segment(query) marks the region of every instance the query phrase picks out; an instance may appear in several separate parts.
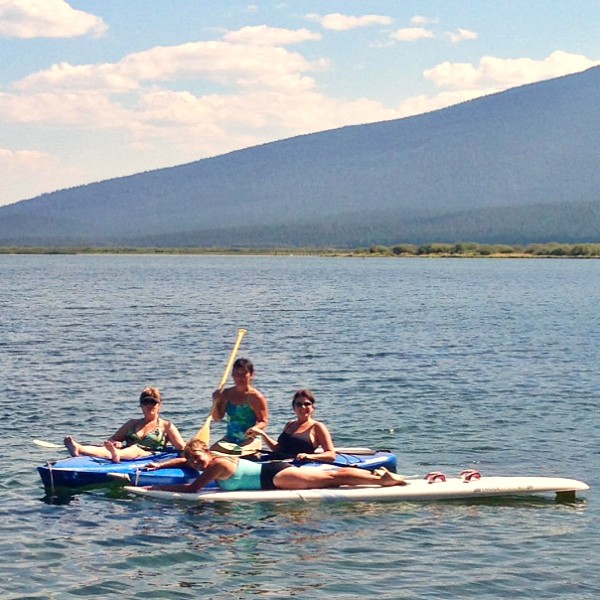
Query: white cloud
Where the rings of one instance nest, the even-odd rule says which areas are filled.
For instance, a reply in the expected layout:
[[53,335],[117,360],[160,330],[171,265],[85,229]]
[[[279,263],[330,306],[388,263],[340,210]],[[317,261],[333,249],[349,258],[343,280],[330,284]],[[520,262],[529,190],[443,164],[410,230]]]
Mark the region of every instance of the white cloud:
[[[393,118],[398,113],[384,107],[378,102],[362,98],[348,103],[328,98],[313,90],[307,90],[299,94],[287,95],[268,90],[262,90],[243,95],[216,95],[196,97],[188,93],[164,92],[152,92],[144,96],[142,108],[148,123],[156,123],[163,119],[168,119],[169,123],[185,126],[187,132],[191,127],[214,140],[224,136],[252,138],[256,144],[265,141],[264,129],[274,125],[287,131],[289,136],[363,122]],[[243,147],[236,141],[236,147]]]
[[595,61],[580,55],[571,54],[561,51],[555,51],[543,60],[535,60],[528,58],[508,59],[486,56],[481,59],[477,67],[467,63],[456,63],[444,62],[424,72],[424,77],[432,81],[437,87],[450,89],[431,96],[423,95],[407,98],[398,107],[399,116],[405,117],[440,109],[483,96],[499,92],[514,87],[579,72],[600,64],[600,61]]
[[[62,139],[50,153],[0,150],[0,184],[10,190],[10,200],[80,183],[185,162],[291,136],[356,124],[386,120],[423,113],[521,84],[583,70],[598,63],[583,56],[557,51],[542,60],[483,57],[478,64],[442,62],[422,74],[439,89],[437,94],[410,97],[391,108],[365,96],[348,101],[329,97],[320,90],[314,74],[330,67],[326,59],[310,60],[284,46],[320,39],[319,35],[304,29],[292,30],[259,26],[226,32],[221,39],[154,48],[126,55],[118,62],[77,65],[63,62],[12,83],[10,92],[0,93],[0,121],[16,124],[37,124],[54,129]],[[68,161],[80,166],[69,179],[66,167],[53,154],[70,134],[77,141],[86,131],[93,132],[94,143],[108,155],[114,149],[115,158],[107,157],[94,166],[95,147],[86,157],[70,157]],[[423,27],[404,28],[396,39],[412,40],[436,37],[435,33]],[[9,200],[5,192],[1,191],[0,204]],[[121,162],[119,152],[133,155]],[[463,40],[469,37],[465,30],[458,30]]]
[[0,36],[11,38],[68,38],[86,35],[102,36],[108,28],[102,19],[89,13],[74,9],[64,0],[0,0]]
[[478,39],[478,34],[470,30],[460,28],[455,32],[449,32],[447,34],[452,42],[457,43],[463,41],[470,41]]
[[381,15],[366,15],[358,16],[346,15],[338,13],[332,13],[322,16],[314,14],[305,15],[308,20],[319,22],[324,29],[339,31],[346,31],[362,27],[377,25],[389,25],[393,22],[389,16]]
[[482,57],[477,66],[467,63],[452,63],[447,61],[437,65],[431,69],[424,71],[424,77],[430,80],[438,87],[442,87],[469,90],[491,88],[498,90],[552,78],[581,71],[599,64],[600,62],[589,59],[582,55],[572,54],[557,50],[541,61],[528,58],[505,59],[489,56]]
[[101,129],[118,126],[127,128],[131,114],[117,103],[111,101],[106,94],[99,92],[94,93],[87,91],[83,93],[64,92],[58,89],[56,92],[45,92],[15,95],[7,94],[0,94],[0,119],[18,124],[31,123],[47,123],[53,125],[74,125],[87,129]]
[[315,70],[320,70],[327,67],[326,61],[309,62],[301,55],[276,46],[239,44],[220,41],[191,43],[168,47],[156,47],[146,51],[130,54],[117,63],[108,63],[97,65],[74,65],[63,63],[33,74],[13,84],[13,89],[20,92],[61,91],[82,91],[87,90],[120,93],[137,90],[145,84],[171,81],[181,77],[191,77],[199,80],[204,79],[224,85],[239,87],[269,87],[291,91],[313,87],[315,80],[303,74]]
[[10,173],[11,170],[24,167],[33,168],[37,168],[43,165],[53,167],[58,163],[58,159],[48,154],[34,151],[26,150],[13,151],[6,149],[0,148],[0,161],[3,173]]
[[401,28],[390,34],[391,38],[397,41],[406,42],[412,42],[417,40],[434,38],[435,34],[431,31],[425,28],[419,27],[411,27],[409,28]]
[[19,150],[15,151],[0,148],[0,172],[2,172],[2,179],[0,185],[0,205],[8,204],[17,198],[30,197],[55,189],[59,189],[73,184],[79,175],[77,170],[71,167],[66,167],[57,156],[46,153],[29,150]]
[[429,23],[434,22],[433,20],[421,15],[414,15],[410,20],[411,25],[416,26],[421,26]]
[[[394,118],[397,113],[378,102],[363,98],[348,102],[328,98],[318,91],[310,73],[328,67],[325,60],[307,61],[302,55],[271,44],[313,39],[305,30],[291,31],[268,28],[246,28],[225,34],[228,41],[198,42],[169,47],[159,47],[125,56],[118,62],[93,65],[58,64],[13,83],[11,93],[0,93],[0,120],[16,123],[50,123],[55,127],[66,126],[103,132],[117,131],[137,151],[148,152],[149,163],[152,152],[166,153],[166,147],[171,150],[173,164],[249,146],[280,138],[352,124]],[[171,81],[191,80],[197,91],[169,89]]]
[[105,90],[121,93],[138,89],[139,81],[126,69],[114,64],[84,65],[74,65],[65,62],[52,65],[49,69],[32,74],[12,84],[12,89],[21,92],[31,92],[36,93],[47,91],[62,93],[61,90],[74,92],[85,90],[98,92]]
[[300,43],[306,41],[315,41],[320,40],[322,36],[307,29],[292,30],[280,28],[275,28],[264,25],[258,26],[248,26],[236,31],[229,32],[223,37],[226,42],[246,44],[252,45],[281,46]]

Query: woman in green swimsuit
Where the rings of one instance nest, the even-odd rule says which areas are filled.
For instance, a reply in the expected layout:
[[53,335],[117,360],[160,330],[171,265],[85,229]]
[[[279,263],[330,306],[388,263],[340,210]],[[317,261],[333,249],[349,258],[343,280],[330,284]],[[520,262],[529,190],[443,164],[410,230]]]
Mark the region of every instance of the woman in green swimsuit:
[[[252,385],[254,374],[254,368],[252,363],[249,359],[239,358],[234,363],[232,370],[234,386],[221,390],[215,391],[213,395],[214,406],[212,416],[215,421],[219,421],[227,417],[227,427],[226,436],[219,441],[233,443],[243,446],[253,446],[260,450],[260,440],[254,433],[251,437],[248,433],[251,428],[262,430],[268,426],[268,411],[267,402],[263,394]],[[212,446],[217,449],[219,442]]]
[[154,387],[146,387],[140,395],[140,404],[143,414],[143,418],[129,420],[108,440],[102,446],[90,445],[82,445],[71,436],[64,437],[64,443],[72,456],[84,455],[108,459],[117,462],[148,456],[155,452],[164,450],[169,442],[176,450],[183,450],[185,443],[175,424],[159,417],[162,401],[159,390]]
[[187,484],[150,486],[149,489],[163,490],[177,492],[192,493],[198,491],[213,481],[224,491],[285,489],[290,490],[332,488],[348,485],[376,485],[384,487],[388,486],[407,485],[402,477],[383,468],[374,473],[366,470],[349,467],[327,470],[311,467],[296,467],[287,462],[279,461],[260,463],[230,456],[214,456],[203,441],[196,439],[189,442],[183,451],[188,465],[194,469],[203,472],[195,480]]

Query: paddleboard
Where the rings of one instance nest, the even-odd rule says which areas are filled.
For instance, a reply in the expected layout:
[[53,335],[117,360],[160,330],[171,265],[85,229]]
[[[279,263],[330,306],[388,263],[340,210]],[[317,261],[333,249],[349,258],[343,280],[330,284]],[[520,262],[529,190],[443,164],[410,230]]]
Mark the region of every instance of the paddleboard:
[[551,492],[569,499],[577,492],[589,489],[588,485],[583,482],[573,479],[549,477],[531,477],[481,476],[442,478],[437,473],[435,478],[428,476],[424,479],[407,481],[407,485],[386,487],[369,486],[345,487],[324,489],[292,490],[238,491],[227,492],[211,489],[204,490],[197,493],[182,493],[154,490],[131,486],[124,486],[125,490],[137,495],[166,501],[205,502],[260,502],[319,501],[335,502],[414,501],[432,501],[497,497],[526,496]]

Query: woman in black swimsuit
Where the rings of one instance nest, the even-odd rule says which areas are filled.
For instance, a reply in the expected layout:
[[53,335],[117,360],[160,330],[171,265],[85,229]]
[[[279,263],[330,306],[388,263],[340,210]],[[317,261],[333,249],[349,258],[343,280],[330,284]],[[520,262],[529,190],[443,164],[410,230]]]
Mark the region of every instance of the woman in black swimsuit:
[[[312,392],[307,389],[301,389],[295,393],[292,402],[292,406],[297,418],[287,423],[277,440],[273,439],[260,428],[250,428],[249,433],[262,438],[271,451],[275,454],[274,458],[294,458],[298,460],[314,460],[322,462],[334,462],[336,455],[331,435],[326,425],[313,419],[315,398]],[[318,448],[324,450],[317,453]]]

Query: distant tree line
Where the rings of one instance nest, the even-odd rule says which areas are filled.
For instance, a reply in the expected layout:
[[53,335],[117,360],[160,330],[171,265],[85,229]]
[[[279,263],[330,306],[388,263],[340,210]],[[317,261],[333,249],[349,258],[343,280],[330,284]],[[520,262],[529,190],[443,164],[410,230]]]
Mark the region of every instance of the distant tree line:
[[102,247],[86,246],[45,247],[41,246],[0,246],[0,254],[230,254],[293,255],[362,256],[417,257],[421,256],[456,257],[549,257],[600,258],[600,244],[588,243],[566,244],[562,243],[530,244],[525,246],[500,244],[482,244],[475,242],[455,242],[457,243],[396,244],[391,246],[381,245],[373,245],[367,248],[349,248],[290,247],[282,246],[274,248],[236,247],[162,247],[106,246]]
[[522,256],[577,257],[600,257],[600,244],[588,243],[569,244],[557,243],[538,243],[525,246],[497,244],[481,244],[474,242],[457,242],[452,244],[446,243],[429,243],[420,245],[410,244],[399,244],[391,246],[375,245],[366,250],[360,250],[356,252],[379,255],[414,256],[429,256],[433,255],[452,256]]

